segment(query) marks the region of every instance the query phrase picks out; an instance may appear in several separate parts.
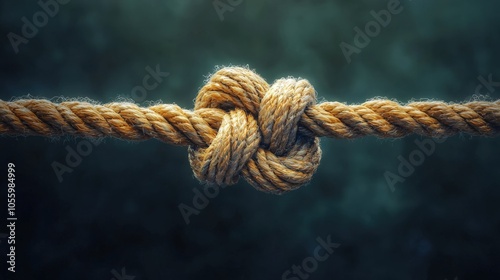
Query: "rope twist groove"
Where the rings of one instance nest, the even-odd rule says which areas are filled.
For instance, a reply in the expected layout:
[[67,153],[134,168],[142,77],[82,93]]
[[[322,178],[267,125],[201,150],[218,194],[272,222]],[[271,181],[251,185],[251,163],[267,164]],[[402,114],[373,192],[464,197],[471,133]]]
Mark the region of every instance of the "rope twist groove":
[[277,80],[271,86],[257,74],[250,70],[238,67],[228,67],[217,71],[199,91],[193,111],[183,109],[173,104],[161,104],[146,108],[125,102],[97,105],[86,102],[73,101],[56,103],[40,99],[25,99],[9,102],[0,100],[0,135],[35,135],[48,136],[73,135],[83,137],[104,137],[109,136],[131,140],[143,140],[155,138],[170,144],[188,146],[189,161],[196,177],[201,181],[222,185],[235,184],[241,175],[258,190],[280,194],[297,188],[309,181],[319,165],[321,154],[318,137],[353,138],[369,135],[385,138],[398,138],[412,133],[432,137],[444,137],[459,133],[493,136],[500,132],[500,100],[492,102],[477,101],[460,104],[453,104],[435,101],[410,103],[406,105],[387,100],[371,100],[359,105],[348,105],[337,102],[325,102],[317,105],[315,90],[307,80],[290,78]]

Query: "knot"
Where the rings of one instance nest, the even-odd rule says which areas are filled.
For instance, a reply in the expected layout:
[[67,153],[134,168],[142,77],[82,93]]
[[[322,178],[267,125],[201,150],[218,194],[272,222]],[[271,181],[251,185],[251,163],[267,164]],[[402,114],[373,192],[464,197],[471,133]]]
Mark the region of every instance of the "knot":
[[310,181],[320,162],[321,152],[318,137],[301,134],[298,128],[299,121],[306,108],[315,104],[315,90],[307,80],[290,78],[278,80],[270,87],[265,80],[251,70],[238,67],[229,67],[220,70],[213,74],[207,83],[199,92],[195,102],[195,111],[206,108],[217,108],[226,111],[216,135],[207,147],[189,146],[189,160],[195,175],[200,181],[222,185],[229,185],[237,183],[241,175],[257,190],[279,194],[295,189]]

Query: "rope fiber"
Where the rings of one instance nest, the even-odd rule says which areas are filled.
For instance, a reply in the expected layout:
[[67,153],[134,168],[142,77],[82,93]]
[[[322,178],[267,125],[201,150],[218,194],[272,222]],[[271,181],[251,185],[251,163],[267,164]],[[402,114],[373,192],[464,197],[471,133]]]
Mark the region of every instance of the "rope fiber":
[[409,103],[405,105],[389,100],[371,100],[359,105],[348,105],[337,102],[327,102],[316,104],[316,92],[307,80],[290,78],[277,80],[271,86],[257,74],[249,69],[237,67],[227,67],[216,72],[200,90],[196,99],[194,110],[186,110],[174,104],[162,104],[144,108],[132,103],[118,102],[99,105],[77,101],[55,103],[42,99],[24,99],[11,102],[0,100],[0,135],[36,135],[50,137],[68,135],[83,137],[113,137],[130,140],[158,139],[169,144],[188,146],[189,160],[195,175],[200,181],[222,185],[235,184],[241,175],[258,190],[279,194],[295,189],[309,182],[320,162],[321,154],[318,137],[345,138],[354,138],[371,135],[383,138],[398,138],[410,134],[416,134],[432,137],[444,137],[459,133],[488,136],[496,136],[500,131],[500,100],[492,102],[478,101],[458,104],[434,101]]

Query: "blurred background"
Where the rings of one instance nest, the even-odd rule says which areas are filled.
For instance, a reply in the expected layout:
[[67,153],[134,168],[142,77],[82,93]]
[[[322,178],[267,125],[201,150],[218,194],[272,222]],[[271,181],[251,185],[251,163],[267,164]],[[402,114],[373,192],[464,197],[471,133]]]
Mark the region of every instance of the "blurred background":
[[[281,196],[260,193],[242,180],[236,185],[222,189],[200,209],[195,209],[196,192],[205,189],[192,175],[185,147],[168,146],[156,140],[135,143],[110,138],[97,142],[74,138],[0,137],[0,154],[2,201],[7,197],[6,171],[8,161],[16,164],[16,273],[0,279],[347,279],[499,279],[500,275],[500,187],[500,138],[484,138],[459,135],[440,143],[427,139],[431,151],[426,153],[416,142],[427,140],[417,135],[392,141],[370,137],[354,140],[322,139],[323,162],[309,185]],[[0,5],[1,54],[0,99],[7,100],[20,97],[55,98],[88,98],[103,103],[128,99],[143,106],[160,101],[191,109],[198,90],[217,66],[240,65],[254,69],[269,82],[288,76],[307,78],[315,87],[319,101],[338,101],[355,104],[377,96],[405,102],[426,99],[457,101],[500,98],[500,26],[498,1],[298,1],[231,0],[157,1],[80,1],[58,0],[25,1],[1,0]],[[339,244],[324,260],[314,260],[318,239]],[[1,273],[7,272],[7,228],[0,227]],[[142,79],[159,70],[154,88],[145,90]],[[186,220],[180,212],[180,204],[194,209]],[[404,161],[410,162],[412,172],[399,172]],[[53,166],[66,167],[58,176]],[[7,204],[2,202],[0,214],[5,215]],[[421,161],[409,157],[416,154],[424,155]]]

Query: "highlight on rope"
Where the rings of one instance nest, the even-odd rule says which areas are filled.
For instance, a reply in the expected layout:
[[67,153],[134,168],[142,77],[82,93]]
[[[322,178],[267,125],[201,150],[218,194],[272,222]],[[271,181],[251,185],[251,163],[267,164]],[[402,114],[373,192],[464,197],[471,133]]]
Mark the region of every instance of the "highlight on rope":
[[36,135],[50,137],[66,135],[81,137],[113,137],[129,140],[144,140],[154,138],[169,144],[187,146],[190,164],[197,179],[204,182],[222,185],[235,184],[241,176],[257,190],[278,194],[293,190],[309,182],[320,163],[321,153],[318,137],[343,138],[354,138],[371,135],[383,138],[398,138],[411,134],[416,134],[432,137],[445,137],[460,133],[485,136],[496,136],[500,131],[500,101],[475,101],[463,103],[448,103],[437,101],[413,102],[404,105],[391,100],[373,99],[358,105],[348,105],[337,102],[324,102],[316,105],[316,94],[313,87],[307,80],[289,78],[277,80],[271,85],[253,71],[240,67],[225,67],[214,73],[198,93],[193,110],[186,110],[174,104],[163,104],[143,107],[127,102],[115,102],[101,105],[80,101],[69,101],[56,103],[43,99],[23,99],[11,101],[0,100],[0,135]]

